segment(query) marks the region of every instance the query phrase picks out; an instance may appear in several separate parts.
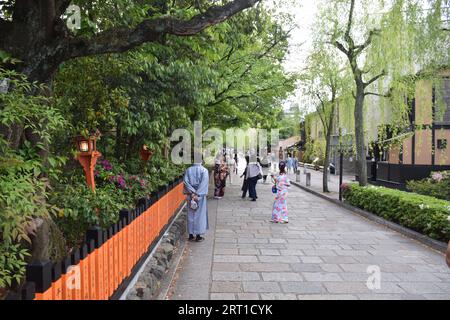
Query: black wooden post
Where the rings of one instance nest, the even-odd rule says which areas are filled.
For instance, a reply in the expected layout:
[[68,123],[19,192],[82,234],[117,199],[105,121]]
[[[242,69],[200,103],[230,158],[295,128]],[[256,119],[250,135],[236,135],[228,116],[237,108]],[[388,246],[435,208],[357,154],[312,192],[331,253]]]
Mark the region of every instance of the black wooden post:
[[339,199],[342,203],[343,199],[342,189],[343,179],[343,166],[344,154],[342,148],[340,151],[340,168],[339,189]]

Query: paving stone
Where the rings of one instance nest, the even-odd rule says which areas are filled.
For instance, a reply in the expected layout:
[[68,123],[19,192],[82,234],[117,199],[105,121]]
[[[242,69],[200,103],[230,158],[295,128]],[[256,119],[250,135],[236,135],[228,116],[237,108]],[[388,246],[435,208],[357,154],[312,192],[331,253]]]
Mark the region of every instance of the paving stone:
[[238,296],[238,300],[243,300],[250,301],[261,300],[259,294],[255,293],[239,293]]
[[213,281],[212,283],[211,292],[214,293],[235,293],[242,292],[242,284],[241,282],[219,281]]
[[213,281],[256,281],[261,280],[259,274],[255,272],[214,272],[213,271],[212,276]]
[[232,293],[212,293],[211,296],[211,300],[236,300],[236,295]]
[[273,249],[262,249],[260,250],[261,254],[261,255],[266,256],[279,256],[281,255],[279,250]]
[[239,250],[237,249],[229,249],[217,248],[214,250],[214,254],[217,255],[237,255],[239,254]]
[[349,256],[326,256],[328,257],[323,257],[323,259],[325,263],[336,264],[354,264],[358,262],[356,259],[356,258]]
[[325,288],[323,287],[321,283],[307,282],[287,282],[285,283],[281,283],[282,288],[285,293],[304,294],[325,294],[326,292]]
[[[366,282],[369,278],[370,275],[366,273],[349,273],[343,272],[339,274],[341,278],[345,281],[354,282]],[[386,273],[382,273],[381,276],[381,282],[399,282],[400,279],[394,274]]]
[[284,239],[269,239],[269,243],[272,244],[284,244],[288,242]]
[[304,300],[308,301],[317,300],[340,300],[344,301],[349,300],[358,300],[358,297],[354,295],[346,295],[342,294],[344,295],[298,295],[298,300]]
[[234,255],[215,255],[214,258],[214,262],[240,263],[244,263],[257,262],[258,260],[256,256],[252,256]]
[[306,281],[319,282],[338,282],[343,281],[339,274],[335,273],[331,273],[313,272],[303,272],[302,275]]
[[293,300],[297,300],[297,296],[294,294],[290,294],[272,293],[264,293],[262,294],[261,295],[261,299],[264,300],[280,301]]
[[263,262],[270,263],[295,263],[300,262],[299,257],[295,256],[258,256],[259,261],[265,263]]
[[300,257],[301,261],[306,264],[308,263],[315,264],[321,263],[323,262],[321,258],[319,257],[305,257],[307,256],[303,257],[304,256]]
[[306,256],[318,256],[323,257],[332,256],[336,256],[336,253],[332,250],[325,249],[321,249],[309,250],[306,249],[302,251],[304,252]]
[[369,293],[371,292],[368,288],[366,284],[362,282],[326,282],[328,283],[324,283],[324,285],[327,291],[333,294],[352,294],[365,293]]
[[251,282],[243,282],[243,286],[244,292],[253,293],[272,293],[281,292],[280,285],[276,282],[257,281],[253,281]]
[[289,272],[278,273],[272,272],[274,273],[267,273],[265,272],[261,274],[264,281],[274,281],[279,282],[294,281],[298,282],[303,280],[302,276],[298,273],[287,273]]
[[414,273],[397,273],[396,275],[402,282],[406,281],[411,282],[439,282],[442,280],[441,279],[429,273],[416,272]]
[[334,273],[338,273],[342,272],[342,269],[338,266],[340,265],[334,264],[320,264],[321,269],[325,272]]
[[239,265],[235,263],[219,263],[215,262],[217,263],[213,263],[212,267],[213,273],[214,271],[219,272],[239,272],[240,270]]
[[317,272],[324,271],[321,266],[324,266],[321,264],[310,264],[298,263],[294,263],[296,264],[291,264],[292,270],[296,272]]
[[243,263],[238,265],[241,267],[239,268],[243,271],[260,272],[271,272],[286,271],[290,271],[291,269],[290,265],[288,264],[283,264],[279,263],[275,264],[267,263]]

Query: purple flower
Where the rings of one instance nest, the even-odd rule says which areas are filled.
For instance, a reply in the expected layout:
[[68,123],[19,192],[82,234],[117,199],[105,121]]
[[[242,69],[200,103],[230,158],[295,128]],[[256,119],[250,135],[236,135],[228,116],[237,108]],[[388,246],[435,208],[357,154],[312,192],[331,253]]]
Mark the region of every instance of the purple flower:
[[112,166],[110,162],[109,161],[105,159],[106,160],[102,160],[100,163],[104,170],[109,171],[113,170],[112,169]]
[[117,178],[117,182],[119,186],[119,188],[124,189],[126,189],[127,185],[125,180],[123,176],[121,175]]
[[441,182],[443,179],[443,175],[440,173],[435,173],[432,175],[432,179],[437,182]]

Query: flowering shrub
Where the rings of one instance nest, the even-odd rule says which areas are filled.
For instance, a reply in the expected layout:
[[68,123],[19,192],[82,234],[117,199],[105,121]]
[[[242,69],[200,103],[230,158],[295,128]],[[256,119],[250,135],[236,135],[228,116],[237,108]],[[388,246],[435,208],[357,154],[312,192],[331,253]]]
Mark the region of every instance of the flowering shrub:
[[409,181],[407,184],[407,188],[409,191],[424,195],[426,195],[445,200],[450,201],[450,171],[445,171],[441,172],[433,172],[429,178],[423,180],[417,181]]
[[396,223],[426,235],[437,240],[448,242],[450,239],[450,202],[427,196],[390,189],[379,187],[361,187],[352,183],[344,192],[344,197],[347,203],[359,208],[370,212]]
[[95,174],[96,181],[98,188],[110,187],[116,191],[124,195],[126,203],[123,204],[133,205],[136,200],[151,193],[151,187],[147,178],[142,176],[129,174],[125,172],[124,168],[117,164],[113,164],[105,159],[101,159],[96,167]]
[[95,195],[86,185],[81,168],[73,173],[69,183],[56,187],[51,197],[51,203],[61,208],[56,215],[56,223],[64,235],[68,246],[68,251],[82,242],[86,231],[91,226],[97,225],[106,228],[117,222],[119,210],[133,208],[139,199],[147,196],[161,185],[165,185],[175,177],[180,175],[182,168],[171,168],[161,165],[158,170],[152,170],[150,177],[127,173],[124,167],[117,163],[111,162],[105,159],[100,159],[95,169],[96,191]]
[[343,183],[340,188],[341,188],[341,189],[343,193],[347,192],[350,188],[350,185],[346,183]]

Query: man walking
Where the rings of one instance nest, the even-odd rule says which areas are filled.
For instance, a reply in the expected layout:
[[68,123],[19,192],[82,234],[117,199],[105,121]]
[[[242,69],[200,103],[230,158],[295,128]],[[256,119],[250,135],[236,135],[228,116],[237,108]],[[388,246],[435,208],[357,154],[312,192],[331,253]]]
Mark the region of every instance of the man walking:
[[207,199],[209,183],[209,175],[208,171],[200,162],[187,169],[184,179],[185,192],[188,203],[188,223],[189,241],[201,242],[205,240],[203,236],[209,228],[208,216]]

